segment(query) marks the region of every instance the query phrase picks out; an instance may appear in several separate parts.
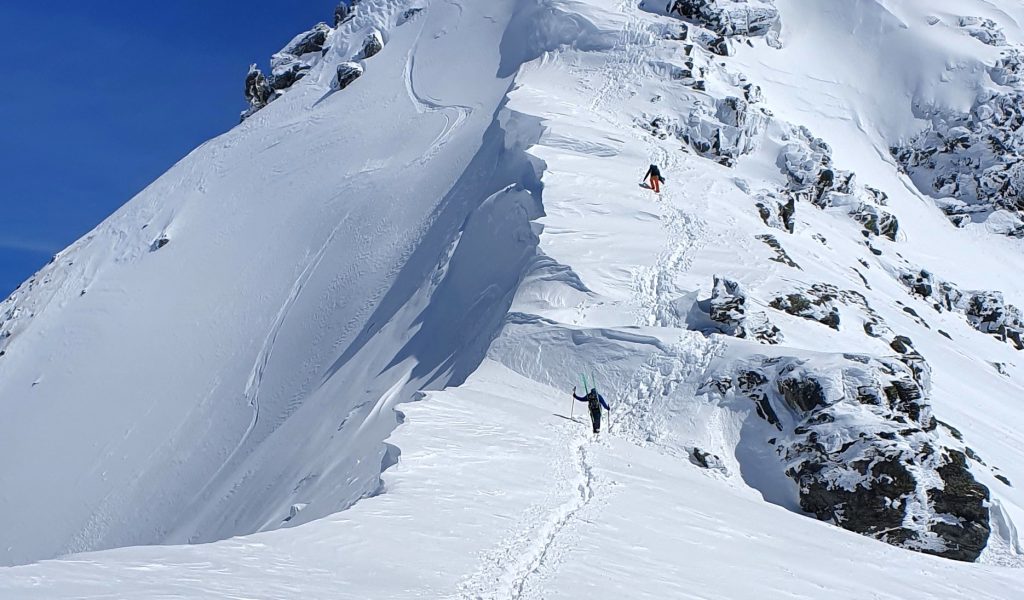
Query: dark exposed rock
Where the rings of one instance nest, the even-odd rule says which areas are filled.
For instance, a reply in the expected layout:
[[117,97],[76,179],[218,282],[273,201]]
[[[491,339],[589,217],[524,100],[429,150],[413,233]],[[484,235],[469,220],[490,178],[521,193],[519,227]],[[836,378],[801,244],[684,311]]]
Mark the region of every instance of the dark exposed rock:
[[879,455],[873,452],[870,456],[853,464],[854,468],[871,481],[870,486],[857,485],[851,490],[831,485],[819,476],[821,467],[811,462],[804,462],[791,476],[802,486],[800,500],[802,509],[813,514],[820,520],[828,521],[855,532],[876,537],[898,545],[917,537],[911,530],[905,530],[892,535],[891,531],[899,529],[903,522],[907,506],[907,497],[916,490],[916,482],[904,465],[894,456]]
[[368,35],[364,40],[361,53],[363,58],[369,58],[377,54],[383,49],[384,45],[382,34],[378,31],[375,30]]
[[792,378],[777,379],[777,386],[779,392],[791,408],[806,411],[825,405],[826,399],[820,383],[814,379]]
[[773,235],[767,234],[756,235],[755,237],[766,244],[775,251],[776,255],[770,258],[770,260],[781,263],[794,268],[800,269],[800,266],[792,260],[778,241]]
[[272,79],[271,84],[274,90],[283,90],[288,88],[307,74],[311,66],[297,61],[294,61],[276,70]]
[[935,488],[928,490],[928,497],[936,513],[952,516],[958,522],[954,525],[947,520],[932,523],[930,529],[942,538],[946,546],[945,550],[932,552],[940,556],[963,561],[975,561],[986,545],[990,532],[988,503],[990,491],[983,485],[977,482],[968,470],[964,454],[955,450],[948,450],[946,457],[946,462],[936,470],[943,481],[943,490]]
[[880,210],[868,204],[863,204],[850,214],[853,218],[864,226],[866,230],[877,236],[885,237],[891,240],[895,241],[899,228],[898,220],[891,214]]
[[333,83],[333,88],[337,90],[343,90],[364,73],[362,66],[357,63],[351,62],[343,62],[337,66],[335,81]]
[[764,375],[756,371],[748,371],[737,376],[737,388],[754,401],[757,414],[761,418],[777,428],[780,432],[783,429],[780,420],[772,407],[767,394],[762,389],[764,385],[768,383],[768,378]]
[[336,7],[334,11],[334,26],[337,27],[353,16],[352,15],[349,7],[346,2],[342,1]]
[[245,96],[246,100],[249,104],[249,109],[242,114],[242,120],[267,105],[272,100],[273,90],[261,70],[255,64],[251,65],[245,83]]
[[298,57],[306,54],[315,53],[319,53],[324,49],[324,45],[330,32],[330,28],[324,23],[319,23],[313,29],[298,36],[290,43],[279,53],[288,54]]
[[726,472],[726,468],[724,463],[720,457],[711,453],[704,451],[697,447],[689,448],[689,458],[691,463],[704,469],[719,470],[717,471]]
[[[900,273],[900,281],[915,295],[931,302],[934,309],[938,311],[944,310],[962,313],[971,325],[977,330],[994,336],[1013,345],[1018,350],[1024,349],[1024,314],[1015,306],[1006,304],[1000,292],[960,290],[956,285],[939,279],[926,270],[913,271],[907,270]],[[903,309],[920,319],[912,309]],[[939,331],[948,338],[948,334]]]
[[901,547],[960,560],[975,560],[988,539],[987,490],[970,475],[963,452],[944,446],[935,431],[938,424],[928,403],[929,371],[922,358],[917,366],[907,358],[916,356],[909,338],[897,336],[894,340],[904,351],[899,358],[877,358],[855,355],[806,359],[786,358],[754,359],[737,367],[735,393],[754,400],[759,415],[784,433],[770,441],[798,488],[801,508],[823,520]]
[[806,294],[794,293],[774,298],[769,305],[774,308],[785,312],[791,315],[815,321],[837,330],[839,329],[840,319],[839,311],[835,304],[838,299],[838,291],[831,287],[821,284],[817,284],[807,290]]
[[151,245],[150,250],[154,252],[166,246],[170,241],[169,237],[162,235],[153,241]]
[[1009,479],[1004,476],[1000,474],[994,474],[995,478],[999,480],[1006,485],[1010,487],[1013,487]]

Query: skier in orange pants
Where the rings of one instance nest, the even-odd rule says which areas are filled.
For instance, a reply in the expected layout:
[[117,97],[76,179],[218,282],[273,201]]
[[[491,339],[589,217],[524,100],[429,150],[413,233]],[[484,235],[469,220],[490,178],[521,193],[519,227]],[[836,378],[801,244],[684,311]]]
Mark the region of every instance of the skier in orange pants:
[[659,168],[652,163],[644,177],[645,181],[649,181],[649,187],[656,193],[660,193],[660,185],[666,180],[661,176]]

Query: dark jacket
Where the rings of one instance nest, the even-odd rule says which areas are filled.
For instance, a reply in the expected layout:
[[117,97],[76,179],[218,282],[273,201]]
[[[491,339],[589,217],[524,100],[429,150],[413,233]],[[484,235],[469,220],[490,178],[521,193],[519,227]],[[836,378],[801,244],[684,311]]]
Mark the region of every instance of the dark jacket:
[[599,412],[602,406],[606,410],[611,410],[601,395],[597,393],[596,389],[592,389],[586,396],[579,397],[573,392],[573,396],[575,400],[583,402],[588,402],[589,408],[591,412]]
[[655,165],[651,164],[647,172],[644,176],[645,180],[652,176],[657,178],[664,183],[664,178],[661,176],[659,168]]

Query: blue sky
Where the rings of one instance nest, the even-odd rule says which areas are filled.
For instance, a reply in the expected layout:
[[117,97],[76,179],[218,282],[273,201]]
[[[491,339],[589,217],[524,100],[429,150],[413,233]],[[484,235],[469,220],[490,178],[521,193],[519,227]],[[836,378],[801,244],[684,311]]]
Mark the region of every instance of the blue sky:
[[298,33],[332,17],[335,0],[245,0],[177,0],[170,2],[130,2],[126,0],[59,0],[47,2],[0,1],[0,48],[6,58],[0,95],[0,300],[63,248],[87,232],[196,146],[235,125],[244,106],[243,83],[250,62],[267,65],[269,57]]

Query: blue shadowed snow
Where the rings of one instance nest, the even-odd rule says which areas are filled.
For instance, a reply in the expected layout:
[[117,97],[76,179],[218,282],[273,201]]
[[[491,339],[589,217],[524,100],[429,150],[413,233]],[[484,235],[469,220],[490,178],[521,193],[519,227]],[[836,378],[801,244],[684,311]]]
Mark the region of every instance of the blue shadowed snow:
[[266,65],[270,56],[298,33],[332,17],[335,0],[314,0],[298,3],[264,0],[242,3],[220,0],[155,3],[140,3],[117,0],[95,3],[60,0],[46,3],[10,2],[0,3],[0,38],[10,59],[5,66],[5,89],[0,99],[4,133],[0,138],[0,207],[0,298],[5,297],[61,249],[88,231],[197,145],[235,125],[244,104],[243,83],[250,62]]

